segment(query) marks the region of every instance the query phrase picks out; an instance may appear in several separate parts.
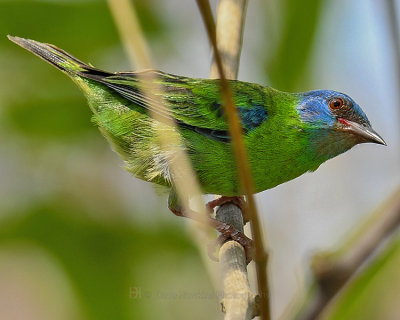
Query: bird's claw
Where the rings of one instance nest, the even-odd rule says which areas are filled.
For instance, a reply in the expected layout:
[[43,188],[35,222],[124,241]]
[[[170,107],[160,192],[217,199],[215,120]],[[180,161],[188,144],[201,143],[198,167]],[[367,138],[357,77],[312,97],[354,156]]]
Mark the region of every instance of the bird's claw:
[[215,253],[218,246],[222,246],[225,242],[229,240],[233,240],[239,243],[244,248],[246,259],[246,264],[249,264],[253,258],[254,254],[254,248],[253,241],[241,232],[237,231],[230,238],[222,234],[218,236],[218,238],[208,244],[207,249],[209,258],[214,261],[219,262],[219,260],[216,256]]
[[228,203],[232,203],[238,207],[241,210],[244,224],[248,222],[249,221],[246,208],[246,202],[243,196],[235,196],[231,197],[227,196],[223,196],[211,201],[206,204],[206,209],[210,214],[213,213],[215,207],[221,206],[224,204]]

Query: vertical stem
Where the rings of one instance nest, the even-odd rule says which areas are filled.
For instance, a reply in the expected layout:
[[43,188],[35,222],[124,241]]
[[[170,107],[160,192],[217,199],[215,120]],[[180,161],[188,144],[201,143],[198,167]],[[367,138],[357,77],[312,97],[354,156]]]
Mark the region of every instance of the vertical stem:
[[[223,288],[223,296],[222,304],[225,314],[225,320],[245,319],[248,320],[259,314],[259,307],[257,304],[258,297],[251,291],[248,278],[246,260],[245,254],[242,246],[233,240],[223,243],[219,251],[219,256],[221,275],[221,281]],[[243,35],[245,18],[248,0],[220,0],[217,11],[216,24],[216,33],[218,48],[220,50],[225,76],[230,79],[237,79]],[[236,206],[228,203],[220,207],[216,213],[216,218],[242,232],[244,228],[243,217],[241,210]],[[214,59],[211,67],[210,78],[219,78],[217,65]]]
[[[218,47],[221,57],[226,79],[237,79],[243,38],[244,27],[247,8],[248,0],[220,0],[217,11],[216,28],[216,38]],[[219,76],[218,67],[216,61],[214,60],[211,67],[210,78],[218,78]]]
[[[400,37],[399,24],[396,5],[394,0],[384,0],[383,3],[386,9],[387,13],[387,22],[388,22],[391,34],[393,50],[394,52],[394,57],[396,66],[396,70],[397,88],[400,88]],[[400,97],[399,93],[398,93],[397,100],[397,109],[399,120],[400,118]],[[397,93],[399,90],[396,90]]]
[[248,161],[246,149],[242,136],[242,130],[238,114],[234,104],[232,94],[225,75],[221,57],[217,46],[216,31],[211,9],[208,0],[197,0],[198,5],[214,52],[214,56],[220,79],[221,91],[224,101],[224,108],[229,126],[229,131],[232,138],[232,142],[235,156],[237,161],[241,188],[246,196],[247,200],[247,211],[250,217],[252,234],[254,239],[255,249],[255,258],[258,288],[260,297],[260,303],[261,319],[265,320],[270,319],[270,304],[268,283],[267,270],[267,261],[268,257],[263,246],[263,239],[253,193],[254,195],[253,183]]
[[[169,161],[169,165],[178,194],[180,199],[187,199],[196,200],[192,204],[197,212],[202,213],[200,217],[204,217],[204,225],[208,224],[205,208],[202,198],[201,190],[186,153],[180,147],[180,140],[176,133],[178,131],[172,117],[167,117],[160,121],[165,125],[155,125],[155,132],[159,138],[162,150],[175,154],[173,161]],[[109,7],[117,27],[123,44],[125,48],[132,66],[139,69],[151,69],[153,64],[145,37],[144,36],[134,7],[130,0],[108,0]],[[207,254],[205,243],[211,241],[209,229],[197,223],[189,223],[191,229],[190,233],[197,244],[205,265],[214,284],[216,283],[216,269],[211,264]],[[155,109],[165,108],[164,104],[161,98],[154,93],[161,93],[162,88],[156,84],[154,77],[150,74],[137,73],[145,85],[144,91],[148,102],[154,104]],[[189,217],[192,211],[188,208],[189,202],[184,202],[184,209]],[[150,114],[156,120],[160,117],[155,113]],[[164,112],[170,112],[167,108]]]
[[137,17],[136,12],[131,4],[131,2],[127,0],[108,0],[108,3],[123,44],[129,57],[132,66],[138,69],[150,69],[152,65],[152,61],[151,56]]

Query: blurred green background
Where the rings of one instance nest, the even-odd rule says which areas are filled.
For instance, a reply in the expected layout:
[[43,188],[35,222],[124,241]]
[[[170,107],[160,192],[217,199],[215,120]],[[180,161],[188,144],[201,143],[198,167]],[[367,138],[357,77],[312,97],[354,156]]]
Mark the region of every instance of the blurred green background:
[[[91,122],[91,114],[84,97],[66,76],[7,40],[9,34],[55,44],[82,60],[109,71],[121,71],[130,69],[106,2],[99,0],[64,1],[60,0],[0,0],[0,319],[184,319],[222,318],[219,308],[220,295],[212,285],[184,221],[173,216],[166,207],[166,197],[155,192],[149,184],[133,178],[122,169],[123,165]],[[303,296],[307,286],[309,258],[314,251],[335,248],[399,185],[400,173],[398,88],[392,39],[389,34],[385,7],[373,1],[271,0],[249,2],[239,79],[271,85],[281,90],[298,91],[326,88],[347,92],[362,106],[376,129],[388,142],[389,148],[366,145],[327,163],[314,174],[309,174],[257,196],[272,254],[271,271],[273,314],[276,319],[294,298]],[[208,77],[211,54],[195,1],[135,0],[134,4],[158,68],[171,73],[197,77]],[[382,254],[396,258],[379,260],[373,272],[358,284],[337,313],[332,311],[333,319],[377,319],[383,304],[368,303],[382,296],[372,280],[374,275],[397,280],[383,286],[390,295],[400,299],[400,277],[395,268],[383,267],[399,259],[398,246]],[[393,311],[381,319],[399,319]],[[211,1],[214,10],[218,1]]]
[[[121,162],[91,122],[91,114],[84,97],[66,77],[14,46],[5,36],[9,34],[58,43],[84,60],[112,69],[127,69],[128,64],[106,2],[102,1],[0,1],[0,64],[1,68],[0,81],[1,180],[0,229],[0,319],[181,319],[191,310],[192,318],[215,317],[219,311],[218,297],[210,294],[213,290],[195,247],[183,227],[183,222],[169,213],[164,199],[153,193],[150,185],[136,181],[123,171]],[[154,1],[137,1],[136,5],[147,36],[160,42],[169,28],[168,22],[160,14]],[[191,297],[205,293],[211,295],[199,300]]]

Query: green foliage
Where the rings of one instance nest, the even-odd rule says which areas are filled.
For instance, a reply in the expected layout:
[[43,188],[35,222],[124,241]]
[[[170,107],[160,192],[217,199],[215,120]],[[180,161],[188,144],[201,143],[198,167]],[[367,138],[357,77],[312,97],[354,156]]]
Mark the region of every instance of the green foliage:
[[400,280],[398,273],[400,262],[400,237],[397,236],[374,260],[369,266],[358,275],[355,278],[338,298],[323,318],[325,320],[364,320],[387,319],[397,319],[398,314],[398,294],[400,290]]
[[[151,224],[156,212],[139,212],[133,204],[126,210],[126,194],[134,194],[135,189],[114,177],[122,172],[119,161],[114,161],[109,147],[91,121],[91,112],[84,97],[70,80],[58,71],[20,50],[6,38],[6,34],[24,36],[50,42],[62,43],[83,60],[113,70],[129,68],[106,1],[26,1],[0,1],[0,28],[3,32],[0,42],[0,156],[0,263],[16,261],[6,248],[11,244],[14,249],[25,242],[35,261],[42,259],[34,254],[38,247],[55,261],[45,260],[45,265],[52,265],[71,287],[72,297],[78,307],[77,319],[142,319],[159,318],[168,319],[183,318],[191,311],[193,318],[215,317],[218,311],[218,297],[215,296],[196,250],[180,225],[173,226],[164,221],[181,222],[165,209],[161,221]],[[153,1],[137,1],[137,8],[146,33],[150,38],[163,36],[170,28],[161,20]],[[43,288],[54,279],[49,274],[45,279],[31,271],[31,264],[18,266],[28,277],[41,283],[34,295],[44,298]],[[206,299],[178,297],[180,293],[194,294],[201,291],[211,295]],[[10,304],[28,305],[34,302],[9,295]],[[137,287],[143,292],[141,298],[133,299],[130,290]],[[0,269],[0,281],[8,276],[11,270]],[[49,295],[62,299],[57,287]],[[148,223],[137,223],[147,215],[151,217]],[[50,309],[46,301],[39,308]],[[0,309],[0,316],[9,311]],[[140,201],[147,202],[146,193]],[[156,296],[161,292],[168,297]],[[61,300],[60,305],[65,306],[65,302]]]
[[71,92],[71,96],[61,101],[57,98],[40,98],[31,97],[29,106],[25,103],[17,104],[10,104],[5,115],[7,122],[15,127],[20,133],[39,138],[55,139],[72,136],[77,137],[94,128],[90,121],[91,114],[89,109],[81,105],[84,100],[82,97],[77,97]]
[[[0,248],[4,243],[27,241],[40,247],[56,259],[72,285],[85,319],[105,320],[114,319],[138,319],[157,318],[157,312],[150,307],[165,303],[161,297],[157,297],[157,291],[163,291],[169,295],[178,294],[183,288],[178,284],[185,279],[196,286],[186,285],[185,289],[187,293],[200,291],[211,292],[207,279],[201,269],[201,262],[188,238],[175,228],[167,225],[145,229],[127,224],[122,220],[116,220],[107,224],[92,220],[80,205],[75,204],[69,198],[57,197],[49,203],[39,204],[25,211],[8,212],[9,219],[1,221],[0,230]],[[158,278],[158,273],[162,270],[163,277],[176,277],[176,268],[190,267],[190,269],[179,272],[179,282],[165,287],[164,281],[152,282]],[[131,288],[138,288],[143,295],[136,299],[130,295]],[[161,256],[161,265],[154,266],[152,262]],[[180,304],[179,299],[173,299],[170,304]],[[152,294],[152,300],[143,294]],[[119,215],[118,211],[113,213]]]
[[[4,113],[4,125],[12,125],[22,134],[35,138],[53,140],[71,138],[79,139],[82,134],[95,130],[90,120],[91,113],[84,98],[80,95],[77,89],[62,75],[23,53],[16,50],[13,44],[9,42],[3,33],[0,43],[0,49],[3,53],[0,57],[0,66],[2,70],[0,77],[0,96],[6,97],[6,101]],[[95,56],[102,58],[103,53],[116,50],[116,60],[123,60],[123,53],[118,34],[105,1],[47,2],[49,1],[11,1],[0,4],[0,29],[11,35],[17,35],[40,40],[44,42],[52,42],[57,39],[74,54],[78,55],[83,61],[90,61]],[[160,37],[168,31],[168,27],[159,17],[151,1],[138,1],[137,6],[138,13],[147,35]]]
[[271,81],[273,86],[280,90],[291,91],[306,91],[304,84],[306,80],[307,68],[312,51],[314,40],[318,27],[324,0],[307,0],[303,1],[293,0],[282,0],[281,21],[282,21],[278,44],[273,50],[266,63],[266,71]]
[[[214,295],[199,258],[193,246],[180,228],[169,225],[162,219],[155,224],[137,222],[136,217],[165,217],[175,222],[166,210],[160,214],[151,212],[142,213],[135,209],[122,207],[127,202],[126,194],[133,197],[136,190],[119,175],[117,158],[110,155],[109,148],[90,121],[91,113],[84,98],[72,82],[64,75],[20,49],[6,39],[6,34],[16,35],[62,46],[81,59],[108,70],[130,69],[105,0],[83,1],[2,0],[0,6],[0,134],[0,258],[4,257],[4,247],[11,243],[16,244],[25,241],[33,247],[38,246],[55,259],[61,275],[67,279],[78,306],[81,319],[185,319],[189,313],[191,319],[215,318],[219,315],[218,304],[219,297]],[[322,25],[321,14],[326,0],[274,0],[281,6],[278,18],[280,22],[277,45],[272,47],[268,36],[259,41],[272,49],[264,66],[273,86],[282,90],[297,91],[307,90],[308,71],[316,34]],[[398,238],[367,268],[354,279],[326,316],[326,319],[392,319],[393,314],[398,315],[397,301],[400,284],[397,270],[400,262],[400,242]],[[138,15],[147,36],[166,46],[165,41],[171,41],[176,35],[167,35],[174,24],[158,12],[158,0],[135,0]],[[194,293],[205,292],[208,297],[193,299],[173,297],[181,292]],[[143,296],[139,299],[131,299],[130,287],[141,287]],[[31,270],[31,265],[21,266],[30,277],[38,277]],[[157,292],[163,292],[171,298],[162,299],[155,297]],[[53,278],[40,279],[44,284]],[[146,290],[153,298],[145,298]],[[58,296],[57,289],[51,294]]]

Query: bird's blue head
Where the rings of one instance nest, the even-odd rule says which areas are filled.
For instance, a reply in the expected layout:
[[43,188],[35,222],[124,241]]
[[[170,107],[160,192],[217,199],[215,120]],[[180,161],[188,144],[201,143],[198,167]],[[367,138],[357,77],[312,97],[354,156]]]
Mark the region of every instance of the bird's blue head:
[[367,117],[360,107],[348,96],[342,93],[329,90],[318,90],[300,94],[300,101],[297,106],[297,110],[301,119],[308,127],[315,147],[321,152],[331,157],[341,153],[360,143],[364,143],[369,142],[381,144],[386,144],[382,138],[373,130]]

